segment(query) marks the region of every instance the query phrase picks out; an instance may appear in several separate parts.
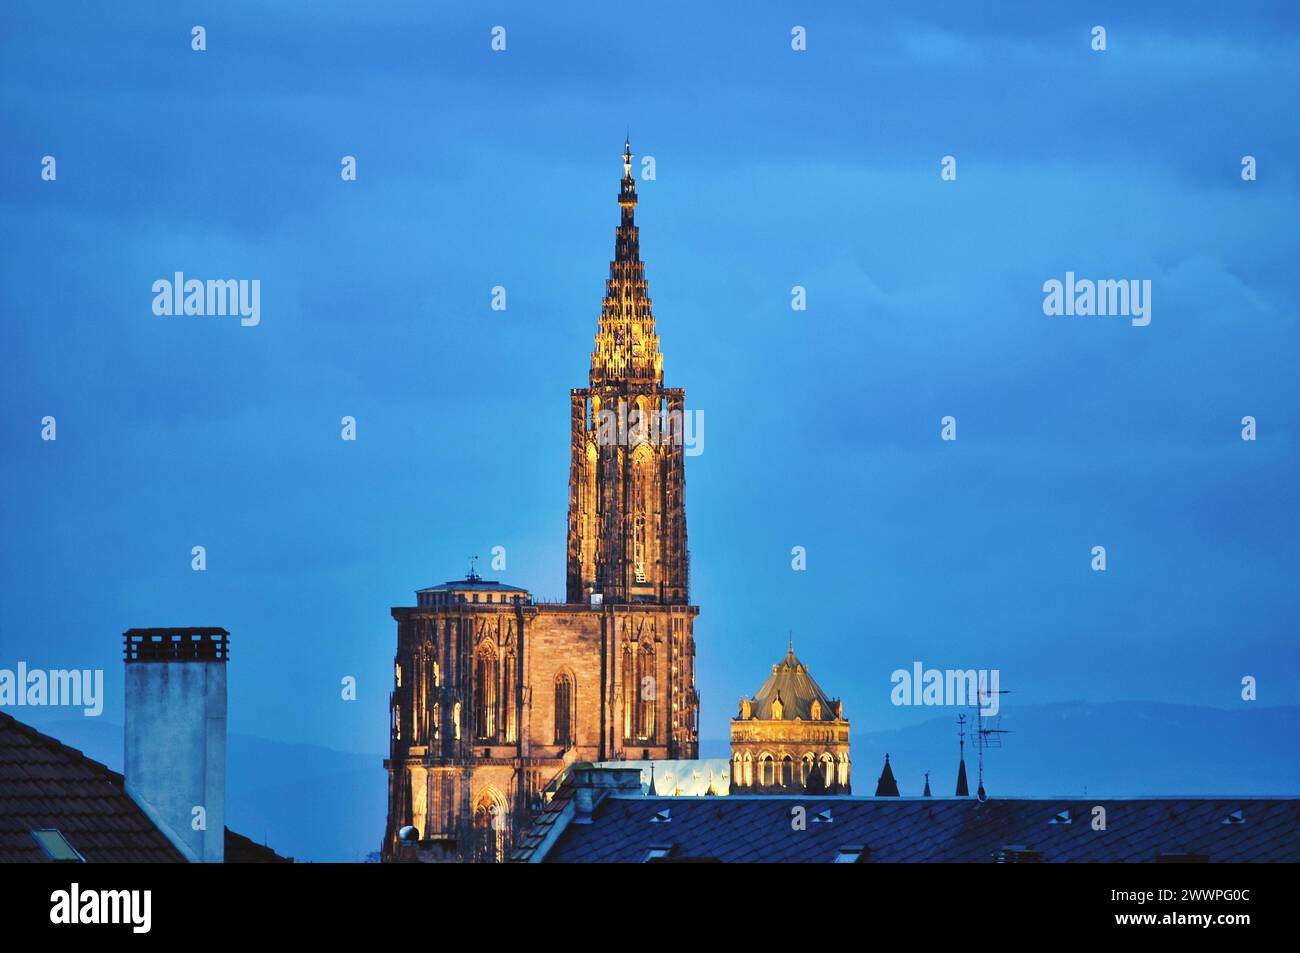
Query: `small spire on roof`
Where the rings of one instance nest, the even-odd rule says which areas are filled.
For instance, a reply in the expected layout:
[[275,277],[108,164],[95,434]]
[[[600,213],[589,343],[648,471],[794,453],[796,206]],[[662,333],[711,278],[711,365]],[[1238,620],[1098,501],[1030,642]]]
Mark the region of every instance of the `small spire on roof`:
[[956,788],[956,797],[968,797],[969,793],[966,770],[964,762],[964,733],[965,715],[961,713],[958,717],[959,733],[959,770]]
[[876,793],[876,797],[889,796],[896,797],[900,796],[898,787],[890,765],[888,752],[885,758],[885,763],[884,768],[878,782]]
[[925,775],[925,782],[923,796],[926,797],[932,797],[929,780],[930,772],[926,770]]

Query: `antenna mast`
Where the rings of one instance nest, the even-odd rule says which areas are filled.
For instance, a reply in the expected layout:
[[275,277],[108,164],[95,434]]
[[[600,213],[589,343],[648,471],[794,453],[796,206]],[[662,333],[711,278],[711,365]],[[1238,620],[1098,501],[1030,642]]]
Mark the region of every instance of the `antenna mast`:
[[[994,692],[983,689],[977,691],[973,706],[975,713],[975,740],[978,750],[978,780],[977,797],[982,802],[987,796],[983,782],[984,768],[984,753],[987,748],[1002,748],[1002,736],[1011,732],[1000,728],[1001,715],[999,714],[987,720],[983,713],[983,709],[992,699],[993,694],[1010,694],[1010,690],[1001,690]],[[964,716],[959,716],[959,725],[964,721]],[[986,728],[986,719],[990,724]]]

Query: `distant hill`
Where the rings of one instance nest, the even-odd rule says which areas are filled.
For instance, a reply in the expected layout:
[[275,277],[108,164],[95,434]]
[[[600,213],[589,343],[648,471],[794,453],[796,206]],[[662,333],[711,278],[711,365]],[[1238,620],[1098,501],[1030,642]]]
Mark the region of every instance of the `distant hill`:
[[[1004,705],[1000,727],[1007,730],[1002,747],[985,753],[985,785],[990,796],[1048,796],[1069,795],[1114,796],[1255,794],[1260,795],[1300,795],[1300,707],[1244,707],[1233,710],[1138,701],[1109,703],[1068,702],[1037,705]],[[937,709],[935,718],[907,728],[882,732],[854,731],[852,738],[853,793],[872,795],[887,751],[902,795],[920,795],[928,769],[934,795],[953,795],[959,758],[954,709]],[[701,757],[728,757],[730,744],[723,739],[701,743]],[[968,729],[966,759],[972,793],[976,786],[978,756]]]
[[[1249,707],[1227,710],[1149,702],[1071,703],[1005,706],[1001,727],[1009,730],[1002,747],[986,753],[986,788],[991,796],[1104,796],[1147,795],[1300,794],[1300,760],[1295,756],[1300,735],[1300,707]],[[233,734],[228,749],[227,823],[234,830],[301,861],[359,861],[379,847],[386,819],[386,779],[381,754],[351,753]],[[934,719],[906,728],[883,732],[855,732],[852,743],[854,793],[871,795],[887,751],[902,795],[919,795],[928,769],[935,795],[952,795],[957,769],[956,711],[943,709]],[[32,718],[33,709],[9,709],[10,713],[117,770],[122,769],[122,727],[103,720],[78,717]],[[701,743],[701,757],[729,757],[729,744],[723,739]],[[972,791],[976,782],[977,755],[968,737],[967,762]]]

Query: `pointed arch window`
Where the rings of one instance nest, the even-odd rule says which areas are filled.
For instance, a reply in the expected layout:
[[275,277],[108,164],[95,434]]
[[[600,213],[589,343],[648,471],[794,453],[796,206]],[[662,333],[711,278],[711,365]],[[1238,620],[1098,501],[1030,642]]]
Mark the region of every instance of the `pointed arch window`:
[[554,703],[554,743],[558,745],[569,746],[573,743],[573,682],[567,674],[561,673],[555,678]]
[[624,738],[631,741],[634,737],[636,700],[639,694],[636,681],[636,671],[634,649],[632,645],[626,645],[623,654],[623,690]]
[[658,688],[655,672],[655,652],[650,642],[643,642],[638,649],[633,643],[626,646],[623,656],[624,739],[631,742],[653,744],[656,736],[657,698]]
[[[633,527],[633,566],[634,578],[637,583],[650,582],[650,567],[656,555],[653,549],[648,523],[655,511],[654,494],[657,483],[655,476],[656,459],[647,444],[641,443],[632,454],[632,498],[635,517]],[[639,413],[644,421],[645,411],[640,408]]]
[[636,669],[635,740],[654,743],[656,723],[657,681],[655,675],[655,653],[650,643],[645,643],[636,655],[637,664]]
[[501,724],[504,742],[508,744],[517,743],[517,733],[518,709],[516,703],[516,660],[512,651],[507,651],[504,657],[501,673]]
[[508,840],[508,818],[504,801],[492,788],[483,792],[475,804],[473,815],[473,829],[474,833],[473,852],[475,861],[482,863],[503,863],[506,859],[506,851]]
[[475,737],[480,740],[493,740],[496,736],[497,723],[498,685],[499,676],[496,653],[490,644],[485,642],[476,653],[474,675],[474,695]]

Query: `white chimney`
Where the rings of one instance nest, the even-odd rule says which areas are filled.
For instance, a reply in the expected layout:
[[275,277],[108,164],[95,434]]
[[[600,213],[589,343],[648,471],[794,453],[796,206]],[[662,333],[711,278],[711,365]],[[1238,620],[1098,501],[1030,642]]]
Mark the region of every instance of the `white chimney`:
[[220,628],[131,629],[125,633],[125,790],[180,852],[191,862],[222,863],[224,856],[228,631]]

